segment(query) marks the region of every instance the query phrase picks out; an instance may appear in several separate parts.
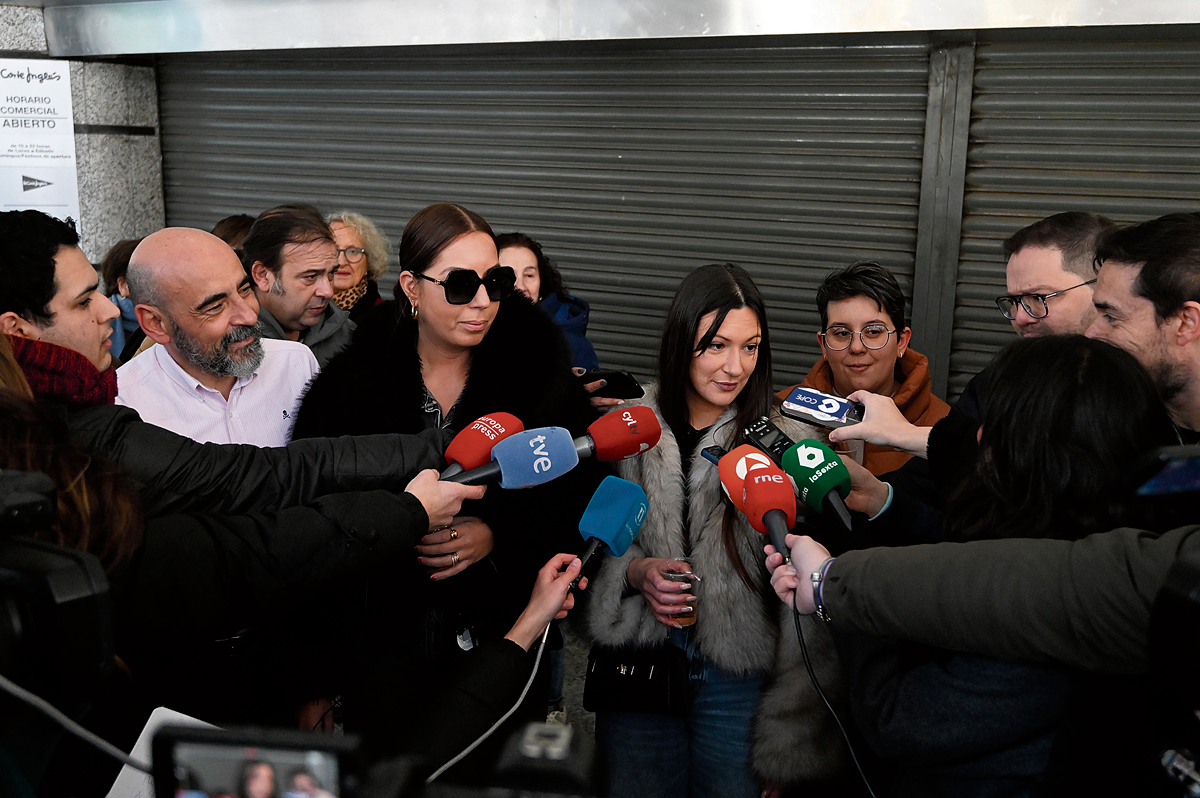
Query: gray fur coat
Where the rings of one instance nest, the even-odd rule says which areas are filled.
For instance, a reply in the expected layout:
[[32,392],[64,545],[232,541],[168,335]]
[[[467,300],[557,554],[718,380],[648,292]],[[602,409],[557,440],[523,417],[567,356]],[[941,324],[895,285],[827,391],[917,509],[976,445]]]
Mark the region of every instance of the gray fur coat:
[[[760,593],[751,592],[736,573],[720,536],[725,505],[717,469],[699,454],[707,445],[727,445],[734,435],[732,410],[728,410],[697,445],[691,466],[688,496],[692,568],[701,578],[697,593],[698,620],[693,628],[703,653],[721,668],[738,673],[760,671],[770,674],[755,721],[752,767],[762,779],[784,784],[829,777],[840,767],[843,747],[835,725],[813,688],[804,667],[789,610],[773,595],[762,549],[767,540],[738,515],[738,551],[749,572],[759,583]],[[591,640],[602,645],[655,644],[665,639],[670,629],[657,621],[640,593],[625,597],[627,567],[632,559],[646,557],[674,558],[684,556],[683,517],[684,491],[679,446],[665,423],[659,444],[639,457],[619,463],[619,475],[644,487],[651,502],[641,532],[623,558],[606,557],[586,593],[583,626]],[[822,688],[835,702],[843,687],[832,639],[824,625],[810,616],[801,618],[806,643]],[[776,417],[774,422],[794,440],[827,437],[815,427]],[[657,410],[652,386],[640,402]]]

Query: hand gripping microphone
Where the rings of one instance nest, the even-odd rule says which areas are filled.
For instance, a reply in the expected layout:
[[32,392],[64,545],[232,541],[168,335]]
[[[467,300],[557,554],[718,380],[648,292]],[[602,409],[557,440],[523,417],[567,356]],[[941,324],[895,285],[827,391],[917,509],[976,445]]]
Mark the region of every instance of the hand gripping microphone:
[[580,574],[572,584],[572,590],[587,571],[589,563],[597,553],[603,551],[618,557],[623,555],[636,537],[645,519],[648,508],[647,495],[641,487],[634,483],[610,475],[605,477],[591,499],[579,523],[579,531],[589,543],[581,559],[582,565]]
[[791,481],[783,470],[773,463],[767,468],[755,469],[747,473],[744,483],[744,494],[745,514],[751,525],[758,532],[767,535],[775,549],[787,559],[789,551],[785,541],[787,533],[796,524],[796,497]]
[[661,426],[653,410],[644,406],[637,406],[608,413],[595,421],[588,428],[588,434],[574,440],[575,449],[580,459],[591,457],[603,462],[613,462],[637,456],[656,445],[661,435]]
[[441,474],[442,479],[485,465],[490,461],[491,450],[499,441],[524,430],[522,422],[510,413],[494,413],[477,419],[458,433],[445,451],[445,457],[449,465]]
[[569,431],[560,427],[542,427],[514,434],[497,443],[490,452],[491,462],[448,478],[444,481],[471,485],[486,484],[499,481],[500,488],[510,489],[531,487],[542,484],[565,474],[578,464],[578,457]]
[[800,500],[809,508],[818,512],[834,511],[847,529],[851,529],[851,519],[843,498],[851,491],[851,479],[848,469],[839,456],[824,444],[812,439],[804,439],[791,447],[783,454],[783,468],[796,484]]

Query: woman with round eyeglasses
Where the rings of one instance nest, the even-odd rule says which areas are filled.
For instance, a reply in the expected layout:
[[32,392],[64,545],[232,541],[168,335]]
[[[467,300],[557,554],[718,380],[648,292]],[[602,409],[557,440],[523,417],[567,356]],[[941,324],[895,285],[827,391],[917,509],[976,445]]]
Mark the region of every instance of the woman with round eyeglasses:
[[[411,434],[438,427],[450,438],[480,416],[508,411],[528,428],[562,426],[578,438],[596,417],[587,395],[571,371],[569,347],[551,318],[515,293],[513,269],[500,266],[494,233],[484,218],[459,205],[442,203],[420,210],[405,226],[396,255],[401,269],[394,299],[363,319],[350,346],[331,361],[313,383],[302,404],[294,429],[294,438],[395,432]],[[356,644],[364,654],[360,699],[347,701],[347,718],[366,731],[384,733],[396,713],[420,710],[425,692],[413,686],[445,677],[459,656],[479,642],[503,636],[527,601],[539,567],[557,552],[583,551],[576,523],[607,468],[587,459],[570,472],[546,485],[517,492],[492,488],[449,527],[426,536],[410,565],[426,579],[382,578],[369,585],[362,631]],[[419,625],[397,629],[394,618],[412,616],[399,607],[426,606]],[[545,689],[531,691],[527,704],[545,711]]]
[[[823,329],[817,335],[823,354],[806,376],[804,386],[850,398],[859,390],[891,397],[908,421],[919,426],[931,426],[949,413],[949,406],[933,394],[928,359],[910,348],[911,330],[905,324],[904,297],[894,276],[884,266],[871,262],[860,262],[826,276],[817,293],[817,303]],[[901,467],[912,456],[893,448],[865,443],[861,464],[878,476]],[[794,386],[776,394],[781,399],[786,398]]]
[[331,215],[328,220],[338,249],[338,267],[331,277],[335,293],[332,299],[337,306],[349,312],[351,319],[357,323],[368,312],[383,301],[378,290],[377,280],[387,271],[391,255],[391,246],[387,239],[369,219],[358,213],[342,212]]

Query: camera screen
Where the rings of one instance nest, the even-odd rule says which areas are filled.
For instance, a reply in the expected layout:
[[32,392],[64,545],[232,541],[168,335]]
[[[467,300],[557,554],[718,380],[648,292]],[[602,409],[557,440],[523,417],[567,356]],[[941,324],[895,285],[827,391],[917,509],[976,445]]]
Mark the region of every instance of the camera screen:
[[174,773],[177,786],[174,798],[339,798],[339,776],[337,755],[328,751],[272,748],[238,745],[225,745],[179,741],[174,748]]

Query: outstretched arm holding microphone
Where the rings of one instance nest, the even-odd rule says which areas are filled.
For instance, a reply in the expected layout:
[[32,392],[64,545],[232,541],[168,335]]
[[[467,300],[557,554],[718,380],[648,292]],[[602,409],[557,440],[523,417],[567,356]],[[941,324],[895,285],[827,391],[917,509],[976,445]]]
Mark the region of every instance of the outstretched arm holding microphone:
[[928,441],[931,427],[916,426],[907,420],[891,398],[860,389],[845,397],[851,401],[861,403],[864,408],[864,420],[856,424],[831,430],[828,439],[834,443],[852,440],[861,440],[878,445],[891,447],[923,459],[927,458]]

